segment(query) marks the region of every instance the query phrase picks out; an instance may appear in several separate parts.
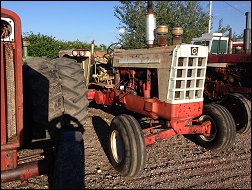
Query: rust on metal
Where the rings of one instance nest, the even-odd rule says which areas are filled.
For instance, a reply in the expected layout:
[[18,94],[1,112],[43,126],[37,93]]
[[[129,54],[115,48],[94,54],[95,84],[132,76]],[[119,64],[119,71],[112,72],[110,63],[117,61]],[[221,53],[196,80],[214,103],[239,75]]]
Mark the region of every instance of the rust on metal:
[[17,167],[17,150],[15,149],[11,150],[1,150],[1,172],[5,170],[8,170],[13,169]]
[[22,164],[20,164],[14,169],[3,171],[1,173],[1,183],[5,183],[11,181],[19,180],[24,181],[32,177],[40,175],[47,174],[49,170],[49,162],[46,160],[38,160],[40,161],[35,161]]
[[3,43],[1,43],[1,145],[3,145],[7,143],[7,139],[6,122],[6,101],[5,88],[6,90],[5,83],[5,74],[4,69],[5,71],[4,60],[4,52]]
[[14,58],[14,48],[12,43],[6,43],[4,44],[5,56],[5,74],[6,80],[5,78],[6,84],[6,107],[7,113],[6,111],[7,119],[7,137],[10,138],[14,136],[16,136],[17,131],[16,120],[16,105],[15,96],[16,92],[15,85],[15,79]]

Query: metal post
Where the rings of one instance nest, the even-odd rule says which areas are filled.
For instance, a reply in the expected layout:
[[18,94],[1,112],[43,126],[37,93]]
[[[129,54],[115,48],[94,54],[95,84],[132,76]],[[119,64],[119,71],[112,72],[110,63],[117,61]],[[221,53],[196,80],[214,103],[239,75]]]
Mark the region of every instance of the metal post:
[[210,1],[209,4],[209,20],[208,33],[212,32],[211,31],[211,27],[212,13],[212,1]]
[[229,33],[228,46],[228,54],[231,54],[232,52],[232,28],[229,28]]

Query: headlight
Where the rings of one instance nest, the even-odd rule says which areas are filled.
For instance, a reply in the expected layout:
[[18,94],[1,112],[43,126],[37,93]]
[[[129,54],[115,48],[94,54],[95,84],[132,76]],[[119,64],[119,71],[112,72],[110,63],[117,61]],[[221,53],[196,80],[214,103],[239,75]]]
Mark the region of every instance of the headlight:
[[73,49],[72,54],[73,56],[77,56],[78,55],[78,51],[74,50]]
[[80,51],[80,56],[84,56],[84,51]]

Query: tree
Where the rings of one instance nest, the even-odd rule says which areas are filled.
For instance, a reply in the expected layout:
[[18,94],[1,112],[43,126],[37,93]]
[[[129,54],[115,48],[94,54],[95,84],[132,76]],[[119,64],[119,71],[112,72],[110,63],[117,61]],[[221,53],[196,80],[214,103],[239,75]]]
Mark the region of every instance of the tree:
[[[208,25],[208,13],[205,13],[200,5],[200,3],[196,1],[153,1],[153,8],[155,12],[156,18],[156,25],[167,25],[170,30],[174,27],[182,27],[184,31],[183,38],[183,43],[190,43],[193,37],[199,36],[207,31]],[[121,5],[115,6],[115,10],[114,14],[120,21],[118,29],[122,28],[126,29],[124,33],[119,34],[120,38],[119,41],[123,44],[124,48],[142,48],[146,47],[145,38],[145,22],[146,8],[147,4],[146,1],[120,1]],[[171,32],[169,32],[167,36],[167,41],[169,45],[172,41],[172,36]]]
[[221,23],[223,23],[223,19],[221,19],[220,18],[218,27],[217,31],[214,32],[223,33],[225,35],[229,35],[227,34],[226,34],[230,28],[230,25],[228,25],[224,27],[223,28],[223,24]]
[[29,33],[24,33],[24,37],[23,38],[24,40],[28,40],[30,42],[30,46],[28,49],[28,55],[31,56],[36,57],[34,56],[40,57],[45,56],[50,58],[54,58],[57,57],[59,49],[60,49],[60,43],[54,37],[41,34],[35,34],[32,32],[27,32]]
[[[23,40],[27,40],[30,42],[30,46],[28,49],[28,55],[34,57],[40,57],[44,56],[50,58],[54,58],[58,57],[58,53],[60,50],[77,49],[86,49],[91,50],[91,44],[86,42],[82,42],[77,39],[78,40],[72,41],[66,41],[56,40],[55,37],[42,34],[38,33],[39,34],[35,34],[32,32],[28,32],[23,34]],[[102,49],[103,44],[99,47],[95,45],[95,50],[99,50]],[[104,44],[105,48],[107,47]]]
[[118,35],[122,38],[118,40],[123,44],[124,48],[132,48],[136,49],[137,48],[144,47],[145,45],[145,36],[144,32],[145,28],[145,21],[146,3],[142,1],[134,1],[136,2],[130,1],[121,1],[122,6],[116,6],[115,8],[115,12],[114,14],[120,21],[118,29],[124,28],[124,32]]

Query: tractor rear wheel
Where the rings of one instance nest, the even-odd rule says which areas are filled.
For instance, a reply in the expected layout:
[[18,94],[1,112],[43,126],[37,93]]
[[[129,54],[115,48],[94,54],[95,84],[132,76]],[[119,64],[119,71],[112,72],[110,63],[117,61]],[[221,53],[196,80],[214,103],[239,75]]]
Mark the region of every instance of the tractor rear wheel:
[[201,122],[208,120],[212,121],[211,122],[211,128],[210,135],[211,136],[207,137],[203,135],[194,135],[194,137],[193,141],[197,144],[209,150],[215,151],[217,152],[222,151],[229,148],[233,145],[235,139],[236,133],[235,123],[233,118],[229,111],[224,107],[220,105],[216,104],[209,104],[205,105],[203,110],[203,114],[200,118]]
[[[24,91],[24,115],[29,128],[24,135],[24,139],[27,140],[25,134],[30,134],[31,129],[33,133],[33,137],[28,137],[34,139],[35,135],[39,135],[39,140],[44,140],[45,138],[52,139],[56,150],[56,154],[53,183],[56,188],[84,188],[84,173],[83,136],[84,128],[83,126],[84,120],[87,116],[88,101],[86,96],[88,91],[85,87],[83,77],[83,69],[81,69],[80,64],[70,59],[63,58],[51,60],[38,57],[40,58],[32,58],[27,60],[23,67]],[[46,131],[48,131],[49,136],[46,136]]]
[[146,159],[146,149],[145,142],[142,130],[140,125],[134,117],[124,114],[122,114],[117,116],[112,120],[111,125],[109,136],[109,150],[110,160],[114,168],[123,176],[135,176],[139,174],[143,169],[145,165]]
[[225,96],[221,103],[232,115],[234,119],[236,125],[236,129],[237,133],[249,133],[247,132],[251,131],[251,102],[244,96],[240,94],[236,93],[233,93],[226,96]]
[[84,76],[84,71],[81,67],[81,63],[80,63],[73,59],[69,58],[61,57],[63,58],[57,58],[52,60],[52,63],[55,64],[57,70],[58,70],[60,81],[61,79],[61,86],[64,99],[64,114],[67,114],[75,118],[82,124],[84,123],[86,118],[87,118],[87,111],[89,103],[87,96],[88,91],[85,85]]
[[61,90],[61,84],[55,67],[51,64],[49,59],[40,57],[35,57],[29,59],[24,62],[23,69],[23,87],[24,123],[24,131],[23,133],[24,137],[25,145],[29,145],[32,140],[50,138],[50,136],[48,132],[49,128],[50,122],[53,119],[61,116],[64,110],[63,103],[63,98]]

